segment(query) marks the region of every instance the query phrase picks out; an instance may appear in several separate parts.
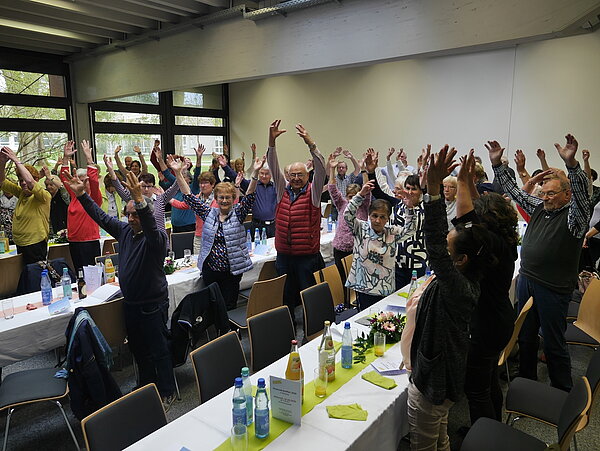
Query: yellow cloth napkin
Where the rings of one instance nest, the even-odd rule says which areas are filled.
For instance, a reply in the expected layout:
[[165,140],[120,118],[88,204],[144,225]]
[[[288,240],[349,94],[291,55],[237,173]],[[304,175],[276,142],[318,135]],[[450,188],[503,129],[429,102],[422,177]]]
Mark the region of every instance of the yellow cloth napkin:
[[376,371],[372,371],[362,375],[362,379],[363,379],[373,384],[378,386],[389,390],[397,386],[396,382],[393,379],[383,376]]
[[326,406],[329,417],[332,418],[361,421],[366,421],[368,415],[367,411],[362,409],[361,406],[355,403],[356,404],[344,405]]

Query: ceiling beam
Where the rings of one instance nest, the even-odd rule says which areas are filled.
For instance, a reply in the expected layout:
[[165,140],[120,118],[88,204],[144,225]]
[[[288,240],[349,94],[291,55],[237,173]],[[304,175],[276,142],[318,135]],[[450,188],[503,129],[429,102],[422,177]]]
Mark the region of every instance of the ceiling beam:
[[175,14],[183,16],[202,14],[206,12],[207,6],[199,3],[193,0],[125,0],[131,3],[140,4]]
[[0,35],[7,36],[11,36],[38,41],[58,44],[82,48],[88,48],[93,47],[95,43],[68,38],[61,36],[40,33],[28,30],[21,30],[9,27],[0,26]]
[[0,18],[0,27],[11,29],[15,29],[17,32],[21,31],[25,31],[51,37],[52,38],[56,37],[68,39],[74,41],[85,42],[97,44],[103,44],[107,42],[107,39],[86,34],[73,32],[59,28],[55,28],[7,19]]
[[68,54],[75,53],[81,50],[77,47],[69,46],[65,45],[39,41],[14,36],[0,35],[0,46],[30,50],[38,52]]
[[0,17],[17,21],[41,25],[61,29],[105,38],[116,39],[123,39],[123,33],[115,31],[108,30],[104,28],[91,26],[79,23],[58,19],[45,17],[40,15],[29,14],[24,12],[8,10],[3,10],[0,6]]
[[[134,14],[123,13],[116,15],[113,11],[100,7],[87,5],[77,2],[62,0],[31,0],[23,2],[26,6],[22,11],[27,11],[34,6],[43,6],[65,13],[76,14],[81,17],[89,16],[87,17],[102,19],[121,23],[141,28],[151,28],[156,27],[155,21],[138,16]],[[12,3],[19,0],[11,0]]]
[[[153,8],[131,3],[121,0],[103,0],[99,2],[96,0],[77,0],[78,4],[89,5],[94,8],[98,8],[116,16],[115,19],[119,17],[121,14],[132,15],[143,18],[152,20],[170,23],[176,23],[179,19],[179,15],[164,12]],[[112,11],[120,13],[116,15]]]

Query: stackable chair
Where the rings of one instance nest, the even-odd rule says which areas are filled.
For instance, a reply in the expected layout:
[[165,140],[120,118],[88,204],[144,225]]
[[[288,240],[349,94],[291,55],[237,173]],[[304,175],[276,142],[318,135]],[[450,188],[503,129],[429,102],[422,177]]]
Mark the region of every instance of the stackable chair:
[[323,325],[325,320],[329,320],[334,324],[336,316],[331,299],[331,293],[327,282],[323,282],[301,291],[300,295],[302,303],[304,316],[304,331],[305,339],[309,341],[320,335],[323,331]]
[[188,232],[179,232],[177,233],[173,232],[170,237],[171,249],[174,253],[176,259],[183,258],[184,256],[184,250],[187,249],[193,251],[194,231]]
[[341,303],[341,304],[345,304],[345,292],[342,283],[339,271],[336,265],[334,264],[313,273],[316,283],[327,282],[330,290],[332,303],[334,307]]
[[251,362],[253,373],[265,367],[289,353],[291,340],[295,338],[294,328],[289,310],[287,306],[281,306],[248,318],[248,326],[251,351]]
[[568,344],[585,346],[595,348],[599,347],[600,335],[600,280],[593,278],[582,298],[579,308],[576,321],[567,325],[567,329],[565,333],[565,337]]
[[505,365],[507,374],[508,382],[510,382],[510,376],[508,364],[508,360],[514,347],[516,343],[521,329],[527,315],[533,304],[533,297],[530,297],[523,307],[516,320],[512,335],[508,343],[503,350],[500,355],[498,365],[499,366]]

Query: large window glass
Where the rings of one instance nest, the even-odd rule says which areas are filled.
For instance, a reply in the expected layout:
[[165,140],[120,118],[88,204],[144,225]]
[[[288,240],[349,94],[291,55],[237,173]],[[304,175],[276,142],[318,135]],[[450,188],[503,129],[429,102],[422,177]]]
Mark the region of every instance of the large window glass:
[[211,109],[223,109],[223,98],[221,85],[214,85],[216,86],[211,86],[189,89],[185,91],[173,91],[173,106],[200,108]]
[[98,122],[121,122],[125,123],[148,124],[160,124],[160,114],[153,114],[129,112],[107,111],[95,111],[95,120]]
[[66,120],[67,114],[65,108],[56,108],[34,107],[15,105],[0,105],[0,118],[12,118],[35,119],[58,120]]
[[178,125],[196,126],[211,127],[224,127],[224,118],[207,117],[187,116],[175,116],[175,124]]
[[[130,157],[135,161],[140,159],[134,149],[135,145],[139,147],[144,160],[148,167],[148,172],[158,175],[150,160],[151,154],[155,139],[161,139],[161,134],[112,134],[96,133],[95,138],[97,163],[100,165],[102,174],[106,174],[107,172],[103,159],[104,154],[113,157],[115,149],[120,145],[122,149],[119,153],[119,157],[124,165],[126,157]],[[117,164],[113,161],[115,169],[117,169]]]
[[149,93],[141,94],[112,99],[110,100],[116,102],[133,103],[149,104],[158,105],[159,103],[159,96],[158,92],[153,92]]
[[202,166],[203,170],[208,169],[211,165],[213,157],[213,153],[218,154],[223,154],[223,137],[215,135],[175,135],[175,154],[187,156],[195,163],[196,157],[195,149],[201,144],[206,148],[202,158]]
[[4,69],[0,69],[0,93],[46,96],[66,97],[64,76],[59,75],[52,75],[48,74]]
[[30,132],[0,131],[0,146],[8,146],[18,154],[20,159],[23,163],[35,165],[37,167],[46,164],[51,170],[58,159],[62,157],[64,143],[69,139],[67,133],[37,132]]

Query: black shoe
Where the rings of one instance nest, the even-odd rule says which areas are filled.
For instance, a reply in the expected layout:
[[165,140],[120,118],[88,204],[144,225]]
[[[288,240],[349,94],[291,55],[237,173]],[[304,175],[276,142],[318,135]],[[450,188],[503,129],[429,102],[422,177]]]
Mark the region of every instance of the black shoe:
[[175,393],[171,394],[172,395],[162,397],[163,408],[164,408],[166,414],[170,409],[171,407],[176,398],[176,394]]

